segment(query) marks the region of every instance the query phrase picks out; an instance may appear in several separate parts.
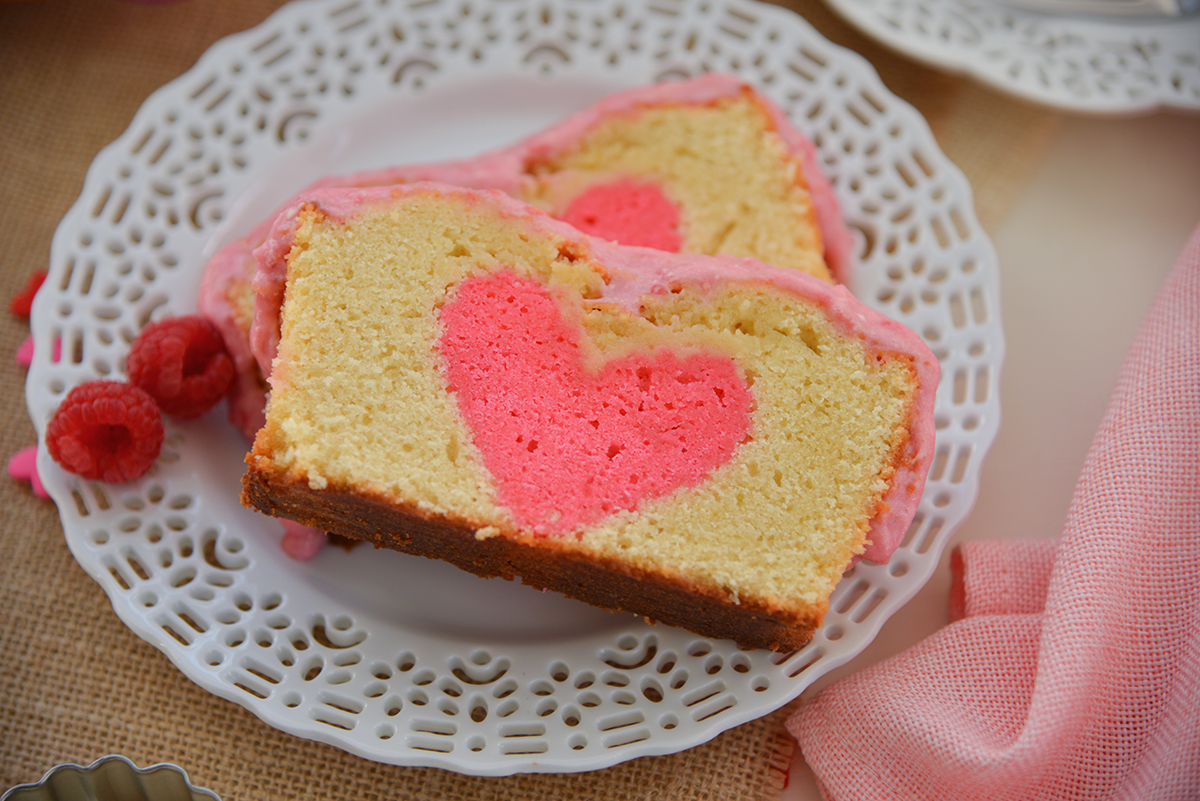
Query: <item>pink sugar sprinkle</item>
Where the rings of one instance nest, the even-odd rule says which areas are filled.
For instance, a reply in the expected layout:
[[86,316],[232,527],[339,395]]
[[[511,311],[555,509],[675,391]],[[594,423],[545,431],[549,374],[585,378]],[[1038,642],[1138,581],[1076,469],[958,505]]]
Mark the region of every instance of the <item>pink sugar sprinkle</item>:
[[[32,335],[28,335],[18,348],[15,354],[15,360],[18,365],[28,368],[32,363],[35,345],[34,340]],[[52,348],[51,359],[52,362],[58,362],[61,358],[61,338],[55,338]]]
[[37,446],[29,446],[18,451],[7,461],[7,470],[10,477],[16,480],[30,482],[35,495],[46,500],[50,497],[41,480],[36,468]]
[[16,363],[21,366],[27,368],[31,365],[34,351],[34,341],[32,335],[28,335],[17,349],[15,356]]

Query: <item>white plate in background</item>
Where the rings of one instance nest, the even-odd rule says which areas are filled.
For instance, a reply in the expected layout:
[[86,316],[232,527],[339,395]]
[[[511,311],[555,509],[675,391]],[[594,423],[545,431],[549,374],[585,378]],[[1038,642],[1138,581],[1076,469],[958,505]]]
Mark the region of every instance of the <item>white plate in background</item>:
[[1138,17],[1055,14],[1032,9],[1037,0],[1023,0],[1009,4],[993,0],[825,0],[832,9],[863,32],[903,54],[928,65],[969,76],[995,88],[1030,101],[1070,111],[1100,114],[1146,113],[1163,109],[1200,110],[1200,12],[1182,16]]

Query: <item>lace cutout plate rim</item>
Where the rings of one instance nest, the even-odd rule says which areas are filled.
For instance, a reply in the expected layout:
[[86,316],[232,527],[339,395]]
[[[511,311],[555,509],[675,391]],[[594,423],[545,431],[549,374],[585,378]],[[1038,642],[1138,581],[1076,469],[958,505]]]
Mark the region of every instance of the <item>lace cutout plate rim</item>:
[[38,466],[60,511],[67,542],[76,559],[103,588],[124,625],[157,647],[191,680],[280,730],[384,763],[439,767],[474,775],[595,770],[640,756],[678,752],[780,708],[823,674],[857,656],[891,615],[926,583],[946,542],[975,503],[982,461],[997,429],[999,370],[1003,355],[995,252],[974,215],[969,184],[938,148],[924,119],[888,91],[865,60],[826,41],[798,16],[770,5],[712,0],[658,0],[644,5],[605,0],[351,0],[303,0],[284,6],[260,26],[216,43],[189,72],[151,95],[122,136],[99,154],[53,241],[50,275],[32,311],[37,346],[27,381],[28,409],[38,432],[69,388],[92,377],[122,378],[128,343],[147,320],[192,312],[205,259],[311,181],[328,174],[398,163],[464,157],[516,140],[617,89],[708,71],[736,72],[775,99],[815,143],[857,238],[859,264],[849,287],[868,303],[923,335],[943,365],[937,401],[937,456],[913,526],[889,565],[858,564],[837,587],[827,622],[810,645],[790,655],[745,650],[505,582],[481,580],[440,563],[364,548],[329,548],[311,562],[290,561],[279,548],[282,527],[238,504],[245,445],[219,408],[196,422],[169,422],[163,454],[148,476],[120,487],[84,482],[60,471],[41,449]]

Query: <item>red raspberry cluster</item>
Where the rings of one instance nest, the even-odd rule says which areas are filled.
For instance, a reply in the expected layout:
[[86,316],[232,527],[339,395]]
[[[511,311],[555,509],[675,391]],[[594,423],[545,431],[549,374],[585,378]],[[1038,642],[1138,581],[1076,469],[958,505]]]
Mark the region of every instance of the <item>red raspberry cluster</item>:
[[88,479],[118,484],[145,475],[160,452],[164,434],[162,413],[189,420],[210,410],[228,391],[234,379],[234,367],[217,329],[203,317],[193,315],[166,319],[146,326],[133,342],[127,358],[128,383],[104,380],[85,382],[68,393],[46,428],[47,451],[64,469]]

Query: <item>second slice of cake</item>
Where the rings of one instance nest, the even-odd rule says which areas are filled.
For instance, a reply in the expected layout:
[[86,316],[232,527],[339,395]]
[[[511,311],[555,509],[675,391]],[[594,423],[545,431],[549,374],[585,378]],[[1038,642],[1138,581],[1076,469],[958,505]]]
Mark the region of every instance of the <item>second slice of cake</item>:
[[746,260],[670,254],[593,239],[505,195],[424,183],[384,189],[318,191],[300,198],[282,214],[258,255],[258,286],[283,294],[281,310],[254,323],[279,331],[266,422],[249,456],[242,501],[253,508],[358,540],[451,562],[478,575],[505,577],[747,646],[791,650],[807,641],[825,613],[832,588],[857,555],[885,562],[912,520],[933,451],[933,404],[938,364],[916,335],[859,303],[845,290],[801,273]]

